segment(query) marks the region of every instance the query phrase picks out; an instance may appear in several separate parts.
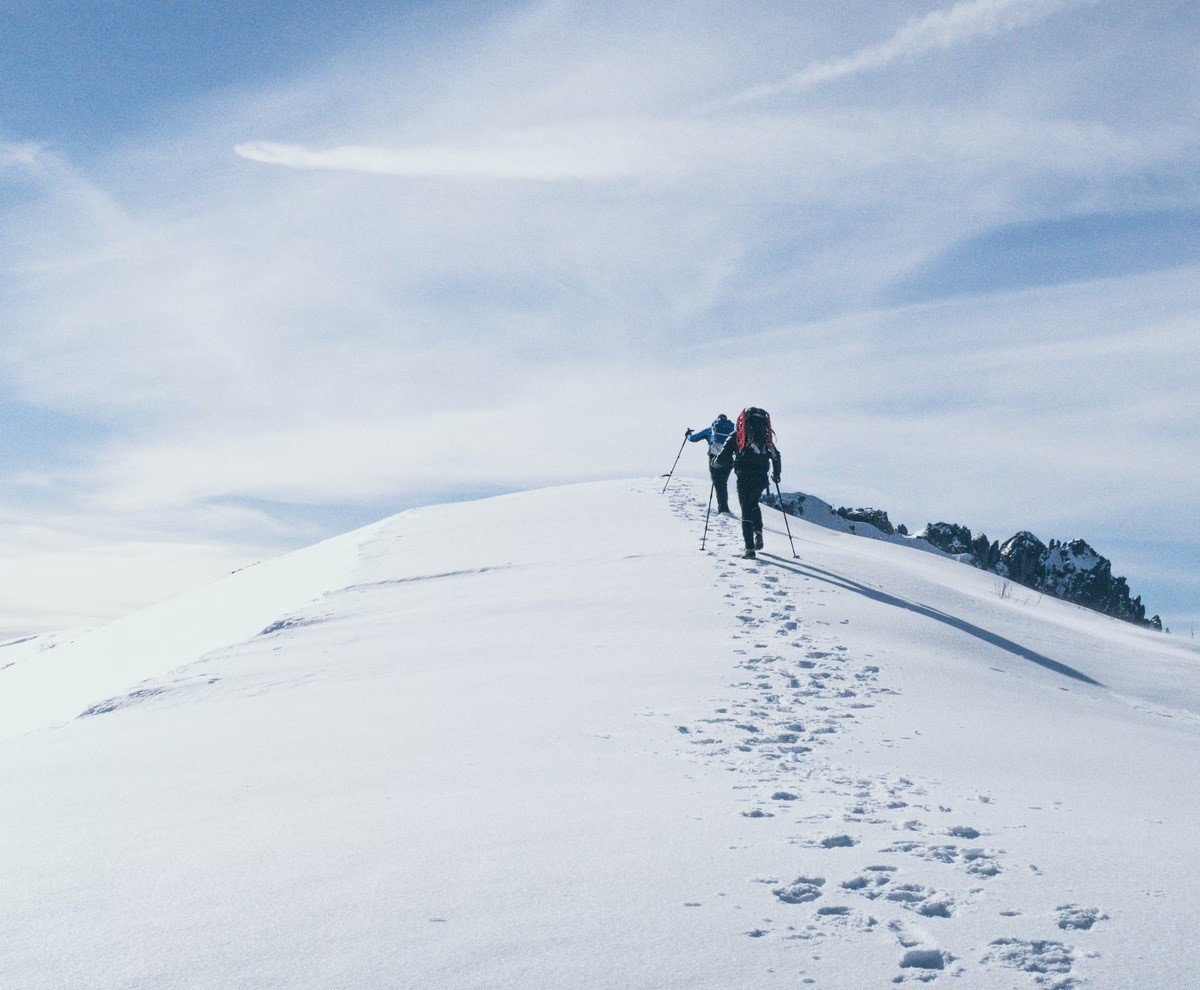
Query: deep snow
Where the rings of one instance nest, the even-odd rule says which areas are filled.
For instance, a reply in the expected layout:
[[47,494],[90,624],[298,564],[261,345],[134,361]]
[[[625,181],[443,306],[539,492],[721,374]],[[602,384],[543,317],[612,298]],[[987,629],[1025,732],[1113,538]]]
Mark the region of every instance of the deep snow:
[[736,561],[737,523],[718,519],[705,554],[698,550],[707,487],[681,479],[664,498],[653,480],[575,486],[413,511],[265,565],[100,629],[0,647],[0,987],[301,987],[873,987],[926,979],[959,987],[1186,988],[1200,969],[1196,820],[1200,820],[1200,656],[1177,640],[1035,594],[999,597],[993,576],[948,558],[791,519],[799,560],[791,559],[779,514],[767,508],[769,558]]

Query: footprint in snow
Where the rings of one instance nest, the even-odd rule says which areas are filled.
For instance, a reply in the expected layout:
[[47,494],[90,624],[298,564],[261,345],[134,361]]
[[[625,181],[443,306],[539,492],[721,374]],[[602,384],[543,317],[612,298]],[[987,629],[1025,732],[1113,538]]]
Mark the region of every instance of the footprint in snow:
[[961,865],[968,874],[983,878],[992,878],[1002,871],[997,859],[999,851],[980,848],[961,848],[953,844],[933,844],[917,841],[905,841],[892,844],[884,848],[881,852],[906,852],[926,861]]
[[844,881],[839,885],[845,890],[857,892],[870,899],[874,900],[882,894],[881,888],[889,884],[892,879],[891,873],[895,872],[897,868],[890,866],[869,866],[864,873]]
[[994,877],[1000,873],[1001,869],[994,853],[987,850],[976,848],[962,849],[962,857],[965,864],[965,871],[975,876],[986,878]]
[[991,948],[981,960],[981,964],[988,965],[994,964],[1022,971],[1032,975],[1034,983],[1049,990],[1065,990],[1078,985],[1078,981],[1070,977],[1075,961],[1073,948],[1055,940],[1029,940],[1007,937],[994,940],[991,944]]
[[901,969],[918,969],[930,971],[940,971],[945,969],[956,957],[944,950],[929,948],[911,948],[906,951],[902,957],[899,964]]
[[949,894],[939,892],[915,883],[905,883],[891,886],[883,896],[886,900],[898,903],[924,917],[932,917],[951,918],[957,902]]
[[1090,930],[1098,921],[1109,920],[1109,916],[1103,913],[1097,908],[1082,908],[1073,904],[1060,905],[1056,910],[1058,914],[1058,927],[1063,930]]
[[774,895],[782,901],[791,904],[799,904],[815,900],[821,896],[826,880],[821,877],[811,877],[799,876],[791,883],[773,890]]

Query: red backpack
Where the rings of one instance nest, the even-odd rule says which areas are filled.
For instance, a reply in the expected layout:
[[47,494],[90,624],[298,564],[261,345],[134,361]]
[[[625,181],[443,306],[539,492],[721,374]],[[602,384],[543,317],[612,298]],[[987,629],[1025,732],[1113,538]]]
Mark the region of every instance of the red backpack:
[[764,448],[772,444],[774,436],[769,413],[762,409],[755,407],[749,407],[739,414],[736,433],[738,451],[744,450],[748,444],[756,444]]

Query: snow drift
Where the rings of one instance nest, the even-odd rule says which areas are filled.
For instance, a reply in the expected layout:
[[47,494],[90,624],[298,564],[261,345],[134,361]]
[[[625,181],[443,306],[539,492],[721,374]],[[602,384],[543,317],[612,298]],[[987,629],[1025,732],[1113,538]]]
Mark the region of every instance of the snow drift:
[[965,987],[1187,987],[1200,967],[1194,829],[1200,806],[1193,774],[1200,748],[1200,656],[1176,639],[1049,598],[996,595],[993,576],[940,555],[792,519],[800,559],[791,559],[778,513],[767,508],[768,558],[736,561],[737,524],[718,519],[706,554],[698,549],[705,491],[684,480],[664,498],[654,482],[606,482],[415,510],[90,632],[0,647],[0,946],[0,985],[26,988],[99,987],[865,987],[930,980]]

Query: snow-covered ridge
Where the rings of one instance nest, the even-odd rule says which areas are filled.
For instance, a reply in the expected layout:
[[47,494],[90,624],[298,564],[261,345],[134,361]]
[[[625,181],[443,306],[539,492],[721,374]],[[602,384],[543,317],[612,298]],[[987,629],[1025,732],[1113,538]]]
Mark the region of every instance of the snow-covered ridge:
[[65,722],[128,685],[188,663],[213,650],[254,634],[288,609],[304,603],[337,585],[355,564],[359,546],[369,538],[379,524],[243,569],[209,586],[100,626],[28,638],[0,648],[0,739],[45,726]]
[[766,552],[758,562],[739,561],[737,522],[714,518],[701,553],[706,487],[679,479],[664,498],[657,479],[574,486],[407,512],[327,545],[276,560],[0,669],[4,718],[31,727],[24,708],[50,715],[39,730],[0,738],[0,986],[36,990],[185,987],[528,988],[862,988],[930,982],[959,990],[1179,990],[1200,968],[1195,932],[1200,886],[1192,850],[1200,793],[1185,783],[1200,751],[1200,655],[1176,640],[1048,597],[996,595],[995,577],[913,543],[790,519],[798,557],[792,558],[781,513],[766,509]]
[[834,510],[831,505],[813,496],[798,492],[783,494],[783,502],[769,495],[769,503],[784,508],[791,514],[808,517],[822,525],[865,536],[884,537],[931,547],[976,567],[1036,591],[1124,620],[1162,630],[1160,616],[1148,617],[1140,596],[1132,596],[1126,578],[1112,575],[1112,563],[1079,538],[1065,543],[1052,539],[1048,546],[1029,531],[1021,531],[1003,542],[989,540],[986,534],[973,535],[967,526],[944,522],[931,523],[911,536],[906,526],[893,527],[885,511],[872,508],[841,508]]

